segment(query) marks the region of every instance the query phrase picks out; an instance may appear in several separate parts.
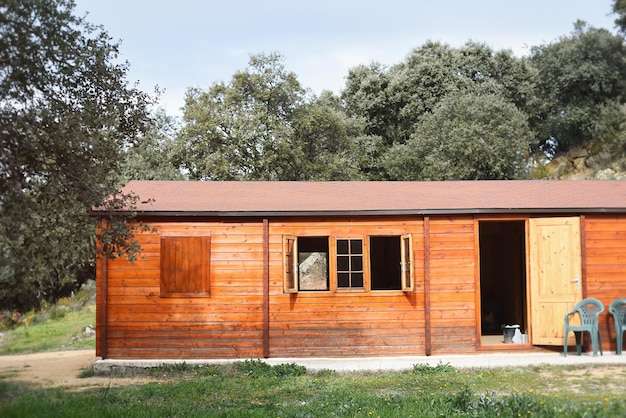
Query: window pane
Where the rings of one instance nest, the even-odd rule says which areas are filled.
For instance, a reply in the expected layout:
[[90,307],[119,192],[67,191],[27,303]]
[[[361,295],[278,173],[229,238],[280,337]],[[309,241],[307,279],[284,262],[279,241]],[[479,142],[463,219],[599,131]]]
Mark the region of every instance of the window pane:
[[328,270],[327,253],[323,252],[299,252],[299,290],[328,290]]
[[348,254],[348,240],[337,240],[337,254]]
[[349,263],[349,257],[347,256],[338,256],[337,259],[337,270],[340,271],[348,271],[350,270]]
[[350,286],[350,284],[349,273],[338,273],[337,276],[337,286],[341,288],[351,287]]
[[359,240],[350,240],[350,253],[353,254],[362,254],[362,240],[358,239]]
[[400,236],[372,236],[370,239],[369,253],[370,261],[370,285],[372,290],[401,290],[401,265]]
[[360,255],[356,256],[351,256],[351,271],[362,271],[363,269],[363,264],[362,257],[363,256]]
[[356,287],[363,287],[363,273],[352,273],[352,284],[351,284],[353,288]]
[[298,237],[298,268],[299,290],[303,291],[328,290],[329,288],[328,265],[329,237]]
[[363,243],[361,239],[341,239],[337,241],[337,271],[338,287],[343,288],[350,288],[352,287],[363,288],[364,279],[363,278]]

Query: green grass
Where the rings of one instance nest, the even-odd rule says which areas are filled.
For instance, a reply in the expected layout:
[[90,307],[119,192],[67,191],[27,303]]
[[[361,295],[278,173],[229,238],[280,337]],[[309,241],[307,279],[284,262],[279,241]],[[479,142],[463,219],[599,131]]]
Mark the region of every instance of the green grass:
[[95,337],[83,338],[82,333],[86,326],[95,327],[95,305],[89,305],[80,310],[67,312],[62,318],[50,319],[42,323],[28,326],[22,326],[10,331],[5,331],[5,336],[0,343],[0,355],[60,350],[95,348]]
[[[185,363],[159,368],[129,372],[122,376],[139,375],[153,382],[124,386],[115,385],[116,375],[103,377],[111,384],[101,387],[45,389],[35,383],[14,382],[15,372],[0,373],[0,417],[146,417],[165,416],[188,417],[484,417],[606,417],[623,416],[626,409],[623,391],[626,386],[626,368],[620,365],[539,366],[485,369],[456,369],[448,364],[429,365],[417,364],[410,370],[403,372],[359,372],[343,373],[327,370],[312,372],[295,364],[269,365],[256,359],[224,365],[190,366]],[[74,340],[86,325],[94,325],[95,311],[91,296],[79,298],[65,300],[57,306],[48,308],[40,321],[33,321],[5,333],[0,353],[5,354],[94,347],[94,338]],[[80,377],[94,377],[94,369],[82,370]]]
[[245,361],[226,365],[191,367],[184,364],[142,372],[156,381],[145,384],[123,387],[108,386],[86,390],[40,389],[34,386],[0,380],[0,407],[3,417],[143,417],[166,416],[189,417],[458,417],[528,417],[607,417],[622,416],[626,406],[622,393],[626,378],[619,368],[603,370],[612,380],[604,392],[587,391],[584,382],[576,383],[574,388],[555,384],[554,380],[582,373],[598,373],[597,368],[544,366],[528,368],[482,369],[455,369],[447,365],[431,366],[417,365],[407,372],[341,373],[330,371],[310,372],[294,364],[271,366],[259,361]]
[[38,312],[32,311],[18,316],[20,321],[15,321],[9,329],[0,328],[4,336],[0,340],[0,355],[79,349],[95,349],[95,336],[86,337],[83,332],[86,326],[95,327],[95,284],[91,282],[73,296],[60,299],[56,305],[50,306],[45,305]]

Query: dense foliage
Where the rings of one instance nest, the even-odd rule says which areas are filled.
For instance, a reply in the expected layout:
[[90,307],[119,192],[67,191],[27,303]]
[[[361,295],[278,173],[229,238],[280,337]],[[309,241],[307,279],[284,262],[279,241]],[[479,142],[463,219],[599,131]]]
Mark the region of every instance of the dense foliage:
[[[117,62],[118,47],[102,29],[72,15],[73,2],[68,0],[5,0],[0,3],[0,303],[3,308],[30,308],[45,300],[55,300],[93,275],[95,227],[88,210],[115,191],[119,181],[116,174],[124,156],[123,150],[144,130],[150,115],[146,110],[151,99],[135,87],[129,87],[125,79],[127,64]],[[114,235],[109,235],[109,244],[115,248],[119,243]],[[117,205],[126,199],[120,196]]]
[[531,60],[538,73],[536,81],[536,128],[539,146],[552,155],[563,152],[592,140],[595,134],[595,129],[603,106],[614,101],[623,103],[626,98],[626,47],[623,37],[612,34],[604,29],[587,28],[584,22],[578,21],[575,26],[573,33],[551,44],[534,47],[531,53]]
[[485,44],[470,42],[459,48],[431,41],[415,49],[401,62],[388,68],[377,63],[355,66],[347,75],[345,87],[339,96],[326,91],[318,97],[304,90],[293,73],[286,72],[281,55],[252,55],[249,68],[234,75],[230,84],[215,83],[207,91],[197,87],[188,91],[182,128],[175,139],[175,163],[190,179],[291,180],[427,180],[513,179],[531,177],[536,164],[593,142],[600,144],[593,150],[620,159],[623,146],[620,135],[605,136],[608,125],[614,126],[620,118],[626,98],[626,49],[623,37],[604,29],[593,28],[580,21],[575,23],[572,33],[553,42],[533,47],[529,57],[516,57],[509,50],[495,51]]
[[531,136],[525,114],[516,108],[514,104],[495,94],[460,93],[447,95],[427,114],[415,125],[413,133],[406,143],[394,145],[387,154],[383,162],[390,177],[395,180],[412,180],[417,178],[423,180],[494,180],[518,178],[524,175],[526,152]]
[[[541,174],[541,165],[580,146],[587,148],[596,167],[626,156],[626,46],[624,42],[626,3],[622,0],[612,3],[618,32],[586,26],[585,22],[574,22],[574,31],[552,42],[532,47],[528,57],[517,57],[509,50],[497,51],[482,43],[469,42],[458,48],[431,40],[409,52],[404,60],[388,67],[374,62],[349,69],[343,91],[312,94],[287,67],[280,53],[251,55],[248,67],[236,72],[229,80],[187,90],[182,121],[162,112],[148,113],[153,99],[125,80],[129,64],[118,61],[118,47],[103,29],[73,15],[73,0],[0,0],[0,264],[0,308],[30,309],[43,300],[54,300],[93,275],[95,227],[88,210],[113,192],[112,208],[130,204],[137,198],[113,193],[123,183],[132,179],[193,180],[446,180],[519,179]],[[123,218],[109,220],[108,228],[99,230],[103,251],[115,256],[131,255],[136,248]]]

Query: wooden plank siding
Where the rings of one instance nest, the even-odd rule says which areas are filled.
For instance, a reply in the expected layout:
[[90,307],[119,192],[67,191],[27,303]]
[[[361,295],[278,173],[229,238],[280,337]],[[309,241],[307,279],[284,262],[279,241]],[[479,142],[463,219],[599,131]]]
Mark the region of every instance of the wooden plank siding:
[[583,243],[586,268],[586,297],[593,297],[601,300],[605,306],[605,310],[600,318],[600,325],[601,339],[605,350],[615,350],[615,332],[612,315],[608,312],[608,308],[614,299],[626,296],[626,215],[585,215],[584,232],[585,239]]
[[[269,219],[268,223],[267,266],[264,259],[263,221],[259,220],[226,222],[200,221],[149,221],[159,232],[137,234],[142,248],[137,261],[97,259],[97,355],[113,358],[212,358],[319,357],[413,355],[471,352],[477,350],[477,268],[475,219],[472,215],[429,216],[428,235],[426,240],[423,220],[418,217],[391,216]],[[366,247],[370,236],[397,236],[412,234],[414,292],[363,289],[348,291],[336,288],[331,259],[331,282],[329,291],[303,291],[293,294],[285,293],[283,286],[283,236],[302,237],[328,237],[331,248],[335,238],[362,238]],[[608,306],[616,297],[626,297],[626,215],[586,214],[582,225],[585,296],[599,298],[607,308],[601,319],[601,337],[607,350],[615,350],[615,334]],[[160,297],[160,236],[204,236],[210,235],[210,297]],[[427,327],[425,278],[427,265],[429,269],[428,291],[430,308]],[[268,311],[264,321],[264,277],[268,277]]]
[[[424,338],[423,281],[423,226],[421,220],[396,217],[331,219],[271,220],[270,226],[270,354],[273,358],[278,356],[297,357],[317,356],[322,357],[404,355],[423,355],[425,344]],[[284,294],[283,289],[283,269],[282,236],[330,237],[331,247],[334,238],[362,238],[365,242],[371,236],[397,236],[412,233],[413,245],[413,265],[415,277],[415,290],[412,294],[398,291],[373,291],[366,288],[360,291],[337,290],[334,282],[332,267],[329,272],[331,282],[329,291],[303,291],[293,294]]]
[[[143,233],[136,236],[142,248],[137,260],[132,263],[123,258],[108,261],[107,334],[107,358],[191,358],[262,357],[262,224],[258,222],[213,223],[209,222],[150,222],[150,227],[157,227],[158,233]],[[160,236],[206,236],[211,236],[210,256],[210,297],[160,297]],[[99,306],[105,301],[101,298],[98,302]]]
[[[298,219],[270,220],[268,249],[269,297],[269,353],[270,357],[421,355],[425,353],[423,222],[419,218],[393,217],[362,217],[335,219]],[[131,264],[124,259],[109,260],[107,264],[106,331],[106,356],[110,358],[252,358],[263,357],[263,222],[204,222],[149,221],[150,227],[157,227],[158,233],[142,233],[137,236],[142,249],[137,260]],[[300,236],[328,236],[331,240],[337,237],[363,238],[364,242],[371,236],[399,236],[411,233],[413,251],[414,291],[388,290],[372,291],[368,288],[358,291],[337,290],[334,283],[329,291],[286,294],[283,288],[283,235]],[[160,236],[211,235],[210,274],[210,297],[160,297]],[[98,301],[101,312],[105,300],[102,296]]]
[[476,336],[477,322],[476,318],[475,283],[475,254],[474,219],[470,216],[439,217],[431,216],[429,228],[430,292],[431,343],[433,354],[474,351],[477,345]]

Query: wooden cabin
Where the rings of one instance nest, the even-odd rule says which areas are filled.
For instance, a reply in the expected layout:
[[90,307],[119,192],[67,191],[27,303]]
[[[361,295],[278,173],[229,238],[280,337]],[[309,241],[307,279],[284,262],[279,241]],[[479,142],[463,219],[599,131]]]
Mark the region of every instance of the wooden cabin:
[[[563,315],[585,296],[599,298],[607,308],[601,316],[601,339],[605,350],[615,350],[614,327],[607,307],[615,297],[626,297],[626,181],[352,182],[131,182],[123,189],[147,201],[134,208],[138,218],[158,231],[136,234],[142,249],[136,261],[99,258],[97,266],[97,356],[114,359],[400,356],[462,353],[539,346],[563,346]],[[502,326],[518,324],[528,338],[528,344],[504,344]]]

